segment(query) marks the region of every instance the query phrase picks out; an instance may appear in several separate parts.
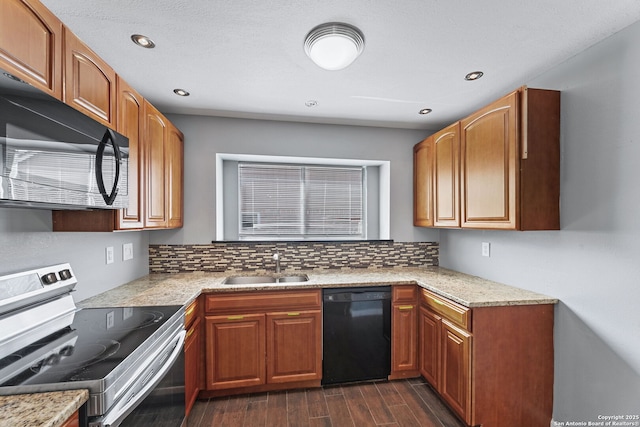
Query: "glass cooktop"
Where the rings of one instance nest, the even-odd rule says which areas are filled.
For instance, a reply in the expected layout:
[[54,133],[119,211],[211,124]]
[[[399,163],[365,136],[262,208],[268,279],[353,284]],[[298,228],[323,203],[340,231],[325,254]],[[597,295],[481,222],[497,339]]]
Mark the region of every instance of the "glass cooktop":
[[151,306],[149,307],[99,308],[83,309],[75,312],[71,324],[27,346],[0,360],[0,386],[11,386],[60,383],[99,380],[104,378],[176,313],[182,306]]

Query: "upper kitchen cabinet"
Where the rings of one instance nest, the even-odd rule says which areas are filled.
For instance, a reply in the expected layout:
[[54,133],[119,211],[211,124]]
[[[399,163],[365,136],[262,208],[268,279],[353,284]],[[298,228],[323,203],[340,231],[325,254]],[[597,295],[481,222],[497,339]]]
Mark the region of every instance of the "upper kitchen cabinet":
[[414,226],[428,227],[434,225],[433,216],[433,137],[429,137],[414,146],[414,181],[413,185],[414,193]]
[[146,179],[145,184],[145,228],[165,228],[167,224],[167,202],[166,185],[168,177],[165,173],[165,162],[168,134],[168,121],[155,107],[145,100],[144,105],[145,146],[144,155],[144,167]]
[[[560,226],[559,210],[560,182],[559,164],[560,92],[523,87],[485,107],[466,118],[433,135],[433,192],[434,226],[488,229],[528,230],[557,230]],[[414,199],[414,209],[425,202]],[[425,173],[415,169],[414,177]]]
[[143,173],[144,113],[144,99],[134,89],[118,76],[117,81],[118,98],[117,119],[117,131],[129,138],[128,190],[129,204],[127,208],[119,210],[115,219],[115,228],[120,230],[129,229],[139,229],[144,227],[144,178]]
[[434,208],[434,225],[444,227],[460,227],[460,213],[459,206],[460,200],[459,167],[460,136],[459,123],[455,123],[433,135],[434,143],[434,159],[433,163],[434,173],[434,188],[433,192],[434,198],[433,202]]
[[0,5],[0,68],[37,87],[58,99],[62,99],[62,39],[63,27],[61,22],[38,1],[28,0],[1,0]]
[[64,71],[65,75],[64,96],[64,102],[98,121],[108,126],[114,127],[116,120],[116,74],[114,70],[69,30],[65,27],[64,36],[64,54],[65,62]]
[[168,184],[166,188],[167,208],[167,228],[178,228],[183,226],[183,194],[184,138],[182,133],[168,121],[168,132],[166,152],[166,173],[168,180]]

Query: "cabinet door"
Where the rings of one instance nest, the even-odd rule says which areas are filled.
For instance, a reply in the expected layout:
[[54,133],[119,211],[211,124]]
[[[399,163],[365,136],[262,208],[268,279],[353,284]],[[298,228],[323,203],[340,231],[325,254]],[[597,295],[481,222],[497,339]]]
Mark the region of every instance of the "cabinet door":
[[52,13],[36,0],[1,0],[0,5],[0,67],[55,97],[62,100],[62,23]]
[[477,228],[517,229],[518,225],[516,214],[518,192],[519,166],[517,122],[518,114],[518,92],[516,91],[484,108],[467,118],[461,121],[461,157],[462,227]]
[[391,377],[394,378],[417,376],[418,371],[417,352],[417,308],[415,304],[392,304],[392,335],[391,340],[392,344],[391,361],[392,365],[391,370]]
[[166,204],[166,194],[165,187],[166,183],[165,164],[165,143],[167,136],[167,122],[163,115],[154,107],[145,100],[144,103],[145,126],[144,139],[144,151],[145,166],[144,171],[145,179],[145,228],[165,228],[167,223]]
[[414,226],[419,226],[428,227],[433,226],[433,138],[429,137],[415,146],[414,147]]
[[187,332],[184,348],[185,362],[185,393],[186,415],[187,417],[198,395],[200,384],[200,379],[201,375],[200,368],[200,360],[202,336],[201,335],[200,318],[196,318],[194,322]]
[[440,388],[441,350],[441,317],[422,307],[421,306],[419,317],[419,369],[422,376],[437,390]]
[[320,310],[278,313],[267,313],[267,383],[281,383],[298,381],[319,380],[322,374],[322,360],[321,325],[322,319]]
[[207,389],[212,390],[261,385],[265,383],[265,314],[248,314],[246,315],[212,316],[206,316],[206,361]]
[[143,119],[143,98],[122,79],[118,77],[117,81],[118,89],[118,110],[117,130],[129,139],[128,184],[128,194],[129,204],[128,208],[119,210],[117,229],[135,229],[144,227],[143,207],[144,201],[142,196],[144,192],[142,174],[143,163],[142,140],[142,134],[144,130]]
[[179,130],[169,123],[168,130],[166,161],[166,168],[168,180],[167,187],[167,193],[166,195],[168,204],[167,209],[167,226],[170,228],[178,228],[183,226],[183,153],[184,147],[182,134]]
[[460,227],[460,220],[459,150],[460,144],[460,140],[459,123],[456,123],[433,135],[434,145],[434,225],[442,227]]
[[442,396],[457,413],[469,424],[471,416],[471,342],[472,338],[470,334],[462,329],[443,319],[442,322],[442,360],[441,381],[439,390]]
[[117,94],[116,89],[116,74],[114,70],[70,31],[65,28],[64,33],[64,55],[65,59],[64,96],[64,101],[85,114],[110,127],[115,127]]

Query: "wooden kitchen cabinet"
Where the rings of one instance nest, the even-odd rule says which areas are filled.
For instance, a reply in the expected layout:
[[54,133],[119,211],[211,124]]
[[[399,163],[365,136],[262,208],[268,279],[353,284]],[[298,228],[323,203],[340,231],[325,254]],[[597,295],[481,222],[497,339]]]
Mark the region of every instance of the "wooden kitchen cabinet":
[[265,384],[266,367],[265,354],[266,343],[265,324],[265,314],[233,314],[235,315],[206,316],[206,349],[207,371],[207,389],[212,390],[246,387]]
[[455,413],[469,425],[481,425],[485,427],[513,426],[534,427],[549,424],[551,420],[553,397],[553,304],[496,306],[467,308],[422,288],[420,298],[420,372]]
[[413,184],[414,194],[414,226],[428,227],[434,225],[433,214],[433,138],[429,137],[414,146],[414,180]]
[[178,228],[183,226],[183,197],[184,143],[184,139],[183,135],[171,122],[167,122],[168,126],[168,131],[166,157],[166,163],[165,168],[168,180],[166,189],[167,209],[167,228]]
[[115,71],[68,29],[64,27],[64,41],[63,54],[65,59],[64,72],[64,92],[63,96],[64,102],[105,125],[114,128],[116,124],[116,109],[117,95],[116,88],[117,84]]
[[68,418],[61,427],[80,427],[79,411],[75,411],[73,415]]
[[320,290],[306,290],[302,291],[240,292],[205,296],[205,317],[206,387],[209,392],[203,396],[214,396],[219,389],[226,393],[266,391],[294,387],[320,387],[322,370],[321,295]]
[[433,203],[434,209],[434,225],[441,227],[460,227],[460,187],[459,182],[460,178],[459,165],[460,138],[459,123],[455,123],[433,135],[434,145],[434,161],[433,159],[434,177]]
[[[473,114],[433,135],[433,225],[437,227],[450,227],[521,230],[559,230],[559,170],[560,92],[523,87],[479,110]],[[414,196],[414,207],[428,205],[426,201]],[[426,173],[417,167],[414,171],[414,179]]]
[[417,287],[414,285],[401,285],[392,287],[391,339],[391,371],[389,379],[410,378],[419,376],[417,341],[417,322],[418,318],[417,293]]
[[202,369],[203,363],[202,359],[203,347],[202,342],[203,338],[202,333],[202,325],[199,300],[197,299],[187,307],[185,314],[185,324],[186,334],[184,347],[185,365],[185,411],[187,418],[198,396],[199,391],[203,388],[203,380]]
[[267,352],[269,356],[267,362],[267,383],[278,383],[313,380],[320,380],[322,371],[322,359],[318,344],[322,338],[322,319],[321,310],[310,310],[273,313],[267,313]]
[[62,52],[63,28],[62,22],[37,0],[3,0],[0,4],[0,68],[35,86],[58,99],[62,100],[62,66],[63,56]]
[[166,184],[167,176],[165,172],[165,156],[167,136],[167,120],[155,107],[145,100],[144,105],[145,144],[144,151],[145,193],[145,217],[144,224],[145,228],[165,228],[167,225],[167,211]]

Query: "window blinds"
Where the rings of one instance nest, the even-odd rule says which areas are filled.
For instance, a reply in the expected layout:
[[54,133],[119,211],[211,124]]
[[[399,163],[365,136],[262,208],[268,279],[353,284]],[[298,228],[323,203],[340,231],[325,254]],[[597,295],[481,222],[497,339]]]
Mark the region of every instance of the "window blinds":
[[359,168],[240,163],[238,167],[239,199],[240,208],[239,237],[246,240],[265,238],[364,238],[363,209],[363,195],[364,179],[363,168]]

